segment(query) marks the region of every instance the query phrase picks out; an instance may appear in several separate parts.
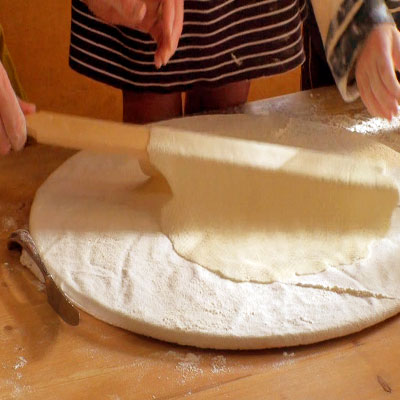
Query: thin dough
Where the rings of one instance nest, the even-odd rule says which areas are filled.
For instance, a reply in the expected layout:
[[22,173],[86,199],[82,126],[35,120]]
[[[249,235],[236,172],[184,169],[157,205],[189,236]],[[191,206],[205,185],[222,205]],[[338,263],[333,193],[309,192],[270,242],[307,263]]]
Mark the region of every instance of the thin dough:
[[[100,319],[114,325],[148,336],[185,345],[222,349],[253,349],[308,344],[356,332],[392,316],[400,311],[398,292],[400,281],[399,255],[400,251],[400,208],[395,209],[391,229],[384,239],[373,241],[368,257],[343,268],[329,268],[321,273],[297,276],[288,283],[261,284],[249,282],[234,282],[182,258],[174,251],[168,238],[161,233],[157,220],[160,208],[168,198],[147,185],[139,191],[135,189],[147,181],[136,161],[128,157],[81,152],[69,159],[50,176],[37,192],[31,209],[30,229],[40,254],[55,281],[77,306]],[[400,166],[400,155],[383,145],[343,130],[334,129],[320,124],[269,116],[226,115],[180,119],[166,123],[181,128],[223,134],[229,125],[229,135],[245,131],[252,138],[301,147],[390,160],[394,166]],[[399,174],[395,174],[396,182],[400,181]]]
[[292,147],[190,132],[184,133],[172,129],[152,133],[149,148],[150,160],[166,178],[173,192],[172,198],[161,209],[161,226],[163,231],[171,240],[178,254],[232,280],[261,282],[284,281],[298,275],[320,272],[331,266],[349,264],[366,256],[371,241],[384,236],[389,227],[392,212],[398,201],[398,192],[395,183],[383,173],[383,168],[359,160]]

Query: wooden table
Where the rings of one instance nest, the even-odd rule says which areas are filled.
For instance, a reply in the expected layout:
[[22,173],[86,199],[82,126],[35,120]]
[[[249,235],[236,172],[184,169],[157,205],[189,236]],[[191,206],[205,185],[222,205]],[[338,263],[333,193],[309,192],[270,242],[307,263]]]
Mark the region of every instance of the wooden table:
[[[68,326],[55,314],[48,304],[41,284],[19,264],[18,254],[6,250],[6,239],[13,230],[27,225],[30,206],[36,189],[50,173],[73,153],[65,150],[36,145],[27,147],[23,152],[0,159],[0,399],[106,399],[113,400],[136,399],[256,399],[335,400],[400,399],[400,318],[396,317],[360,333],[314,345],[273,350],[240,352],[208,351],[174,345],[150,339],[107,325],[84,313],[79,327]],[[351,115],[361,111],[361,103],[344,104],[334,89],[322,89],[249,104],[240,109],[247,113],[277,112],[296,117],[308,117],[311,113],[322,116]]]

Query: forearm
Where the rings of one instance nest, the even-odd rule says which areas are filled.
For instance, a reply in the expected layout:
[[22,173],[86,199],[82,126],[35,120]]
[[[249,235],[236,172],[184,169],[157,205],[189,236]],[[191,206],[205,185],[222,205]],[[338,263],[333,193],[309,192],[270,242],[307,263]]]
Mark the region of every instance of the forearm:
[[[366,40],[377,25],[384,23],[395,23],[390,11],[386,4],[383,0],[333,0],[329,2],[330,8],[326,3],[319,0],[311,0],[318,24],[324,45],[328,63],[330,67],[338,88],[343,98],[347,101],[352,101],[359,95],[355,79],[355,66],[357,58]],[[394,10],[396,3],[400,6],[400,2],[396,1],[391,1],[389,6]]]
[[20,99],[26,100],[26,96],[21,85],[16,72],[15,68],[9,53],[5,42],[4,37],[3,30],[0,24],[0,61],[3,65],[7,73],[12,86],[15,92]]

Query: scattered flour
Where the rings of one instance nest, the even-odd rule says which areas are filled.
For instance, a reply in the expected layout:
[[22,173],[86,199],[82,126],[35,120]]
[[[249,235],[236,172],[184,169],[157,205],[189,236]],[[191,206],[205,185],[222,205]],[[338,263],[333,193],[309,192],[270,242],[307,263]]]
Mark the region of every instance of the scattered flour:
[[30,398],[28,394],[32,394],[33,390],[31,386],[29,385],[22,385],[22,384],[11,379],[3,379],[3,381],[0,377],[0,387],[2,390],[7,390],[9,395],[10,396],[6,398],[8,399],[25,399]]
[[242,60],[241,60],[237,57],[236,56],[234,53],[231,53],[231,56],[233,60],[237,66],[241,66],[243,62]]
[[41,292],[45,291],[45,289],[46,287],[44,283],[36,279],[32,280],[32,282],[36,288],[37,290],[37,291]]
[[293,352],[289,353],[285,351],[283,353],[284,358],[285,357],[294,357],[295,353]]
[[400,151],[400,116],[394,118],[390,121],[380,118],[373,118],[366,114],[356,114],[350,124],[344,127],[352,132],[376,137],[377,140],[387,145],[397,151]]
[[[172,359],[176,361],[175,369],[181,373],[180,382],[178,383],[185,384],[189,380],[196,376],[204,374],[204,369],[200,366],[202,360],[201,356],[193,353],[188,353],[184,354],[173,351],[169,351],[160,356],[164,359]],[[210,369],[213,374],[217,374],[230,372],[231,370],[227,365],[227,360],[225,356],[221,355],[213,356],[210,363]],[[191,392],[186,394],[187,395],[191,395]]]
[[11,266],[8,262],[4,262],[3,264],[4,268],[5,266],[9,272],[13,272],[14,270],[13,266]]
[[212,373],[216,374],[221,373],[228,372],[229,370],[229,368],[227,366],[227,362],[225,357],[221,355],[215,357],[213,357],[211,361],[211,369]]
[[0,226],[3,232],[4,231],[11,231],[17,229],[17,224],[13,217],[7,216],[2,216],[0,219]]
[[171,359],[177,361],[175,369],[181,373],[181,377],[179,383],[184,384],[189,380],[198,375],[203,375],[204,371],[200,366],[201,360],[201,356],[193,353],[189,353],[183,354],[173,351],[168,351],[162,355],[162,359]]
[[192,353],[187,353],[183,359],[177,363],[176,368],[177,370],[181,371],[182,375],[181,383],[184,384],[188,380],[194,377],[194,376],[203,374],[204,371],[199,367],[200,363],[200,357]]
[[380,141],[387,144],[398,144],[400,150],[400,135],[393,135],[400,132],[400,116],[393,117],[391,121],[381,118],[375,117],[371,117],[367,111],[359,112],[352,115],[347,114],[331,116],[325,115],[318,109],[313,109],[310,115],[310,120],[312,121],[321,123],[336,128],[343,128],[355,133],[376,137]]
[[27,364],[27,360],[22,356],[18,357],[18,359],[19,361],[14,365],[14,369],[16,370],[20,368],[22,368]]
[[272,366],[273,369],[281,369],[283,367],[287,367],[285,366],[291,365],[295,363],[295,360],[291,359],[284,359],[284,360],[273,363]]
[[350,131],[365,134],[379,134],[386,133],[396,131],[400,129],[400,118],[398,117],[393,118],[392,121],[380,118],[373,118],[366,116],[362,114],[357,114],[353,117],[357,118],[355,122],[353,119],[353,124],[347,127]]

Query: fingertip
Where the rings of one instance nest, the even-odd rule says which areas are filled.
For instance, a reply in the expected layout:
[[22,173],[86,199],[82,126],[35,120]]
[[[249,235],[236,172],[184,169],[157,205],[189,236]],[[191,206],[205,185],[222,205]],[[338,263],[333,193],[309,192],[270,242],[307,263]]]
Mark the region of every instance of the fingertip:
[[36,112],[37,110],[36,104],[30,103],[28,103],[28,107],[26,111],[27,114],[32,114]]
[[163,65],[166,66],[170,59],[172,55],[171,48],[172,47],[165,47],[162,55]]
[[390,122],[392,121],[393,117],[393,115],[391,111],[386,111],[382,105],[381,106],[381,117],[382,117],[389,121]]
[[20,151],[24,148],[27,138],[26,134],[25,136],[21,136],[15,145],[13,149],[15,151]]
[[26,101],[19,100],[20,107],[25,116],[26,115],[32,114],[36,112],[36,105],[32,103],[24,102]]
[[154,63],[157,70],[159,70],[161,68],[162,64],[160,57],[157,53],[154,58]]
[[170,57],[169,58],[169,53],[165,46],[165,42],[164,40],[159,44],[159,48],[157,50],[155,57],[156,58],[158,62],[160,67],[166,65]]
[[[387,109],[388,115],[390,115],[390,118],[387,119],[390,121],[397,115],[397,102],[395,98],[394,97],[389,101],[389,105],[385,108],[383,109]],[[384,107],[383,104],[382,107]]]
[[20,151],[24,146],[26,141],[27,135],[27,129],[26,120],[24,116],[21,111],[21,116],[16,122],[15,120],[15,124],[9,132],[8,137],[11,147],[14,151]]
[[139,9],[138,14],[138,22],[142,22],[145,17],[147,11],[147,7],[145,3],[142,3],[142,4]]
[[393,120],[392,119],[392,110],[389,109],[377,101],[377,104],[375,105],[376,115],[378,117],[383,118],[389,121]]
[[393,117],[397,117],[398,115],[398,106],[397,103],[395,107],[394,107],[392,111],[392,115]]
[[167,55],[167,56],[164,57],[164,61],[163,64],[165,67],[168,63],[171,57]]
[[4,142],[0,142],[0,155],[2,155],[3,156],[8,154],[11,150],[11,144],[8,142],[2,141]]

